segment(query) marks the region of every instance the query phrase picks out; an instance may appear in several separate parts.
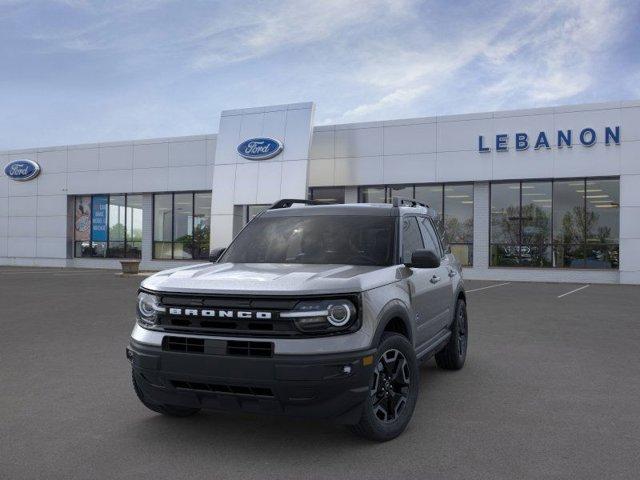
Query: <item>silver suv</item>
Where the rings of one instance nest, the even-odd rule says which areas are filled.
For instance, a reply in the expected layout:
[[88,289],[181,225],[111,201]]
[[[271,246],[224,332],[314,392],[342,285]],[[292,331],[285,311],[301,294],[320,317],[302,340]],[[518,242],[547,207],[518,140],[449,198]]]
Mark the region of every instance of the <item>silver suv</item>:
[[461,268],[442,240],[429,207],[412,200],[394,198],[392,204],[319,205],[307,200],[281,200],[247,224],[228,248],[211,251],[211,263],[162,271],[143,281],[138,294],[137,319],[126,354],[132,365],[133,386],[141,402],[153,411],[174,416],[188,416],[205,409],[250,411],[338,420],[366,438],[382,441],[397,437],[409,423],[418,398],[421,362],[434,356],[438,366],[450,370],[461,369],[465,361],[468,337],[466,307]]

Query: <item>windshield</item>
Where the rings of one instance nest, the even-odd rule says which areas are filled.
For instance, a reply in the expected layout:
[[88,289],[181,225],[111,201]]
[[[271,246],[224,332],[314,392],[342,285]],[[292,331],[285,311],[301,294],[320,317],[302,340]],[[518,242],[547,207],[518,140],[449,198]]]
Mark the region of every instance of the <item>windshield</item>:
[[391,265],[394,259],[395,217],[313,215],[305,217],[259,217],[250,222],[234,241],[219,261],[238,263],[282,263],[372,265]]

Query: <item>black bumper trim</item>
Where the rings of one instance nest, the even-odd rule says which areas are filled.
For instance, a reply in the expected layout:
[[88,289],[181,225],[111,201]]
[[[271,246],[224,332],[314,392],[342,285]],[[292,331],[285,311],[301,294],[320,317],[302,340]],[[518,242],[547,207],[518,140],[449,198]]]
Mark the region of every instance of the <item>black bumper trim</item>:
[[299,417],[334,419],[342,423],[355,423],[359,419],[362,404],[368,394],[372,365],[363,365],[362,358],[375,353],[375,349],[338,354],[316,355],[276,355],[262,358],[165,351],[160,348],[141,344],[132,340],[127,350],[127,358],[131,361],[136,382],[145,396],[154,403],[219,410],[232,410],[278,414]]

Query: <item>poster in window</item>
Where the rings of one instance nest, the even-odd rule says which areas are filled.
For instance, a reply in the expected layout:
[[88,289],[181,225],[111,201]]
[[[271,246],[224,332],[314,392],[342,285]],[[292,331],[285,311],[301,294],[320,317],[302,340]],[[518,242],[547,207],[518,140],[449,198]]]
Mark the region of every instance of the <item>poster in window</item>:
[[108,197],[107,195],[97,195],[93,196],[92,209],[92,227],[91,229],[93,242],[107,242],[107,219]]
[[91,196],[81,196],[76,198],[75,213],[74,223],[75,225],[75,241],[90,241],[91,219],[90,215],[91,207]]

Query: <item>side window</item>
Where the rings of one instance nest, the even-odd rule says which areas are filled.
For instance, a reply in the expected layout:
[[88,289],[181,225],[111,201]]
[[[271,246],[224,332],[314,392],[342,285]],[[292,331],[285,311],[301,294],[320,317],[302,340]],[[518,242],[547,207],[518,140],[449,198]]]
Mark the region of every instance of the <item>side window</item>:
[[443,252],[432,224],[428,218],[422,217],[420,220],[420,225],[422,232],[425,244],[425,248],[431,250],[441,257],[443,256]]
[[402,259],[403,263],[410,263],[411,261],[412,254],[415,250],[424,248],[423,241],[417,221],[416,217],[404,217],[402,220]]

